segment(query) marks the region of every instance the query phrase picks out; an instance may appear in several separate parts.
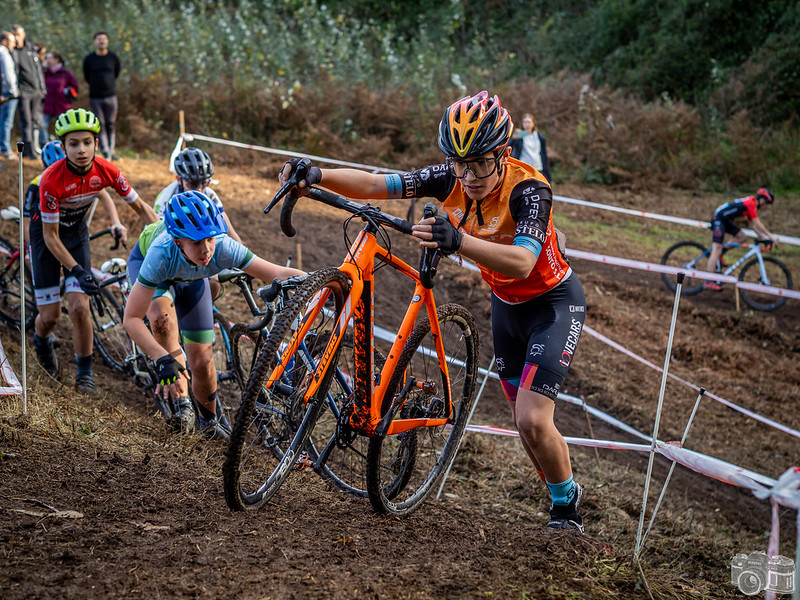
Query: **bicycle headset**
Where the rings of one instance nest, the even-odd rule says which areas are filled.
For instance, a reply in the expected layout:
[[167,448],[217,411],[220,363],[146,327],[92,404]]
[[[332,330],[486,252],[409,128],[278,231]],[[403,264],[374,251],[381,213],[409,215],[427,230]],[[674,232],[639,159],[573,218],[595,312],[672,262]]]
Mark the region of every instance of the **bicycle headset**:
[[463,158],[469,156],[478,156],[507,145],[511,137],[514,127],[508,111],[502,106],[497,95],[490,98],[485,90],[475,96],[462,98],[445,109],[439,128],[438,146],[446,156],[457,156]]
[[50,165],[59,160],[66,157],[61,140],[54,140],[46,143],[42,149],[41,158],[43,164],[45,168],[49,167]]
[[228,227],[217,206],[203,193],[192,190],[175,195],[169,200],[164,212],[164,219],[167,232],[173,237],[180,238],[186,238],[197,241],[227,233]]
[[176,156],[174,163],[175,171],[180,178],[189,181],[202,181],[210,179],[213,175],[214,171],[214,167],[208,154],[204,151],[195,147],[188,147]]
[[764,199],[767,204],[772,204],[774,201],[774,195],[769,189],[765,188],[761,188],[757,190],[756,195],[757,199],[759,197],[765,198]]
[[96,115],[90,111],[82,108],[68,110],[57,117],[54,128],[56,136],[63,138],[67,134],[71,132],[82,131],[88,131],[98,135],[101,128],[100,122]]

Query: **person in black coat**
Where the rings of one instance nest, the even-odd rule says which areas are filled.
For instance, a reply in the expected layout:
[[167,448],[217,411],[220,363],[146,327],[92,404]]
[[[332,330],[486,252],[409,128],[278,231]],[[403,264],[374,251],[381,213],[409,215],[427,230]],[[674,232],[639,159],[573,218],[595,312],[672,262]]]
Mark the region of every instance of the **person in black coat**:
[[521,130],[516,131],[511,141],[512,157],[518,159],[531,165],[545,176],[549,183],[552,183],[549,161],[547,155],[545,138],[541,134],[536,127],[534,118],[532,114],[527,113],[523,115]]

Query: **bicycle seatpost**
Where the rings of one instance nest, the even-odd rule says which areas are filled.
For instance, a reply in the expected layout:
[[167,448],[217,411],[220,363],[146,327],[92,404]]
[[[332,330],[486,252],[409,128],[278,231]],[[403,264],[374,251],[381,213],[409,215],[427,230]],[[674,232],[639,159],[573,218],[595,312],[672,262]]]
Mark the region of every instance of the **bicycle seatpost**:
[[[441,254],[438,249],[424,248],[422,254],[420,261],[420,280],[423,286],[427,289],[432,289],[434,285],[434,278],[436,274],[438,264]],[[430,202],[425,205],[423,213],[425,219],[437,216],[438,210],[435,204]]]

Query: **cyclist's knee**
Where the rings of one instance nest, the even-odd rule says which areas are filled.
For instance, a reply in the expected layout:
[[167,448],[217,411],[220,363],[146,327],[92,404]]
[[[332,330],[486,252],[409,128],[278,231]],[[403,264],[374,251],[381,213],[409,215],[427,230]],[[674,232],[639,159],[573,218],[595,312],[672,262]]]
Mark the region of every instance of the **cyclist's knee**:
[[154,336],[161,339],[167,338],[171,333],[177,330],[177,324],[173,318],[169,314],[162,311],[148,312],[148,316]]
[[61,312],[61,304],[49,304],[47,305],[38,306],[37,324],[40,325],[41,329],[49,331],[53,329],[57,324],[60,318]]
[[84,294],[68,294],[68,312],[71,320],[86,319],[90,318],[89,297]]

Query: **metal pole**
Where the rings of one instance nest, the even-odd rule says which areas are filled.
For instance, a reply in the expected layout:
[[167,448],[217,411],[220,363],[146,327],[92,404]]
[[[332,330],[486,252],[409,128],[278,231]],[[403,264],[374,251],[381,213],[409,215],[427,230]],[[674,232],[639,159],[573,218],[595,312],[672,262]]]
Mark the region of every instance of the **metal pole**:
[[[672,461],[670,469],[664,483],[657,502],[653,510],[650,521],[641,541],[642,549],[653,524],[656,516],[664,497],[676,465],[676,461]],[[681,447],[683,447],[701,400],[705,392],[705,388],[701,387],[681,440]]]
[[[493,366],[495,362],[495,355],[493,355],[481,385],[476,396],[476,397],[465,424],[465,429],[471,421],[473,415],[487,382]],[[462,436],[458,443],[457,447],[451,460],[443,477],[436,495],[437,501],[440,497],[442,492],[450,471],[457,455],[463,440],[463,433]]]
[[20,295],[20,319],[22,368],[22,388],[23,414],[27,414],[27,376],[26,353],[26,295],[25,264],[26,246],[24,236],[24,221],[23,212],[24,208],[23,173],[23,159],[24,143],[20,141],[17,144],[18,155],[19,207],[20,216],[19,221],[19,253]]
[[666,383],[668,372],[677,314],[682,286],[685,274],[682,272],[677,274],[677,283],[675,297],[667,347],[657,408],[651,444],[651,449],[649,458],[644,490],[641,510],[634,553],[634,560],[638,561],[641,550],[641,544],[647,500],[654,461],[655,453],[655,447],[657,441]]

